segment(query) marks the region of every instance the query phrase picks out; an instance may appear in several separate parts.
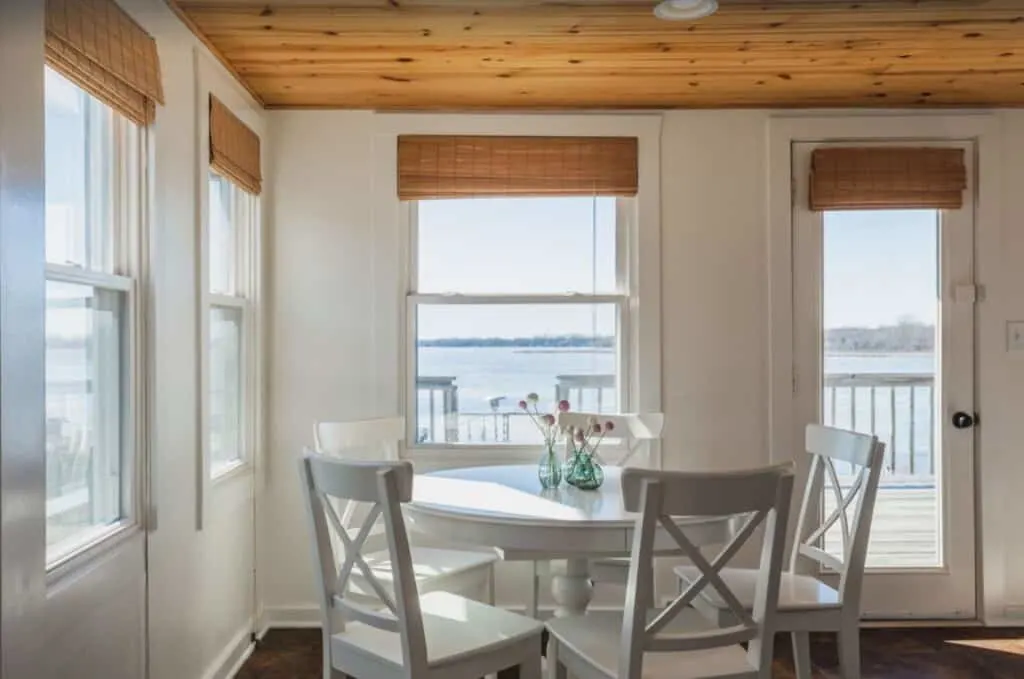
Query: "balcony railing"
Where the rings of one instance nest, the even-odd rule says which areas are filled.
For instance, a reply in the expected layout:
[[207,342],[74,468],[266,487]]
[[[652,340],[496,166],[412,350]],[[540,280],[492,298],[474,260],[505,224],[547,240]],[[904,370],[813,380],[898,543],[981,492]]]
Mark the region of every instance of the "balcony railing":
[[[420,376],[417,381],[418,416],[417,439],[419,443],[507,443],[511,441],[527,439],[531,434],[523,429],[531,427],[524,414],[516,407],[520,396],[497,395],[487,399],[490,411],[460,411],[457,378],[450,376]],[[569,399],[575,409],[597,412],[611,411],[616,409],[615,375],[558,375],[551,394],[556,402],[562,399]]]
[[[826,424],[859,431],[873,432],[887,443],[887,467],[892,475],[920,478],[934,477],[935,472],[935,398],[934,377],[929,374],[866,374],[828,374],[824,379],[823,418]],[[455,376],[431,376],[418,379],[419,422],[417,437],[420,443],[504,443],[529,437],[522,429],[530,426],[516,406],[517,398],[500,395],[487,399],[490,410],[481,412],[460,411],[458,387]],[[558,375],[551,395],[555,400],[568,399],[575,409],[600,412],[617,410],[614,375]]]
[[928,374],[890,374],[864,373],[860,374],[829,374],[825,376],[825,389],[823,403],[823,419],[826,424],[853,430],[873,433],[886,443],[887,468],[895,476],[934,477],[936,464],[935,426],[936,400],[934,375]]

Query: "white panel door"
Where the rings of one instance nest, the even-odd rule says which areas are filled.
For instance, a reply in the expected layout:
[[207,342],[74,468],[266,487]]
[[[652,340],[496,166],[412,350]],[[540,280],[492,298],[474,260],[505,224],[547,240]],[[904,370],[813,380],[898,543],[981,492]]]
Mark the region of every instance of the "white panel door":
[[[976,616],[974,462],[975,425],[974,390],[973,179],[960,210],[880,210],[815,212],[807,209],[811,151],[822,144],[794,144],[794,222],[795,396],[798,426],[813,421],[877,435],[886,443],[886,460],[872,526],[863,608],[867,618],[968,619]],[[834,494],[826,488],[820,511],[831,512]],[[825,549],[841,550],[836,534],[825,536]],[[937,144],[964,148],[970,165],[973,144]]]

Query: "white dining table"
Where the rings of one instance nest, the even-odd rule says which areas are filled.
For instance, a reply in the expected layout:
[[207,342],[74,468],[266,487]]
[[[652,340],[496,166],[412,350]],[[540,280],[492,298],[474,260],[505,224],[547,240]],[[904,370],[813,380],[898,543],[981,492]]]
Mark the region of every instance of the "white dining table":
[[[533,561],[566,559],[566,568],[552,575],[552,592],[556,605],[555,616],[584,615],[592,597],[589,563],[592,559],[629,556],[637,515],[624,510],[621,488],[621,468],[605,467],[605,482],[598,490],[586,491],[563,485],[556,489],[542,489],[535,464],[460,468],[416,475],[413,486],[413,500],[406,507],[406,516],[413,529],[436,538],[457,543],[498,548],[505,560]],[[728,518],[706,517],[679,517],[676,522],[696,545],[720,544],[728,540],[730,525]],[[655,553],[677,554],[675,544],[667,533],[661,532],[656,536]]]

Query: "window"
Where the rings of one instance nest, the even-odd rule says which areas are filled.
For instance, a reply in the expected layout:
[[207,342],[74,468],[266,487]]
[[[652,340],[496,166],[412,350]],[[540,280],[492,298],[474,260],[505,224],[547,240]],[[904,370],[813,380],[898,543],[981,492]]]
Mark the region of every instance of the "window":
[[207,279],[206,309],[207,347],[207,441],[211,477],[220,476],[244,463],[251,440],[246,428],[253,420],[251,390],[248,386],[252,371],[248,368],[253,340],[252,300],[254,259],[252,252],[259,216],[258,198],[211,169],[208,181],[208,224],[205,242]]
[[609,197],[567,197],[448,199],[410,202],[411,240],[409,310],[410,369],[409,402],[411,443],[422,445],[453,445],[534,444],[540,436],[518,409],[518,402],[531,392],[540,396],[539,408],[552,412],[557,400],[568,399],[574,410],[616,412],[627,407],[624,369],[629,290],[624,243],[634,200]]
[[136,323],[140,313],[136,291],[141,255],[142,148],[141,129],[48,67],[45,74],[46,184],[46,537],[48,566],[53,567],[133,521],[136,514],[136,484],[134,476],[141,377],[138,370]]

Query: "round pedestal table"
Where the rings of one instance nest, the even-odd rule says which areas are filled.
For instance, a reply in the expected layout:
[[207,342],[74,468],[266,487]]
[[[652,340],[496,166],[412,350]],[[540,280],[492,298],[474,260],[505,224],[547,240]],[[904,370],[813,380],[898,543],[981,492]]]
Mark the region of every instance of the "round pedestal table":
[[[584,615],[593,596],[588,563],[591,559],[629,556],[637,515],[624,510],[619,467],[605,467],[605,482],[599,490],[585,491],[564,485],[556,489],[541,489],[535,465],[470,467],[418,474],[414,480],[413,501],[406,506],[406,516],[413,529],[443,540],[472,545],[497,547],[506,560],[539,560],[566,559],[565,573],[556,573],[552,580],[552,594],[557,605],[555,616]],[[676,523],[697,546],[727,542],[730,530],[728,518],[680,517]],[[658,533],[655,553],[677,554],[677,548],[668,533]]]

